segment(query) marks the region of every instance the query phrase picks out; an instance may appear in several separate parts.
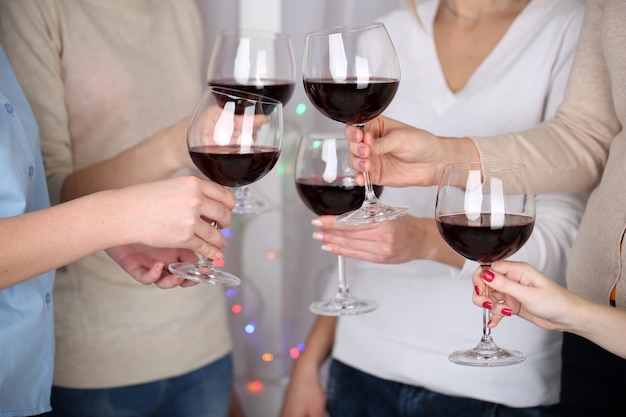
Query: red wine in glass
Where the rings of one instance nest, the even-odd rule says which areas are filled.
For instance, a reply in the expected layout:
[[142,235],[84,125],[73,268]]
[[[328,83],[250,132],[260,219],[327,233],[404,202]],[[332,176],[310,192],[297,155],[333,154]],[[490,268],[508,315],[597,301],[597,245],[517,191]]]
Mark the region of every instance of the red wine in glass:
[[365,82],[360,83],[353,77],[341,82],[336,82],[331,79],[307,79],[303,81],[305,92],[314,106],[322,113],[333,120],[352,125],[360,125],[380,115],[392,101],[399,84],[399,80],[381,77],[374,77]]
[[[313,105],[323,114],[333,120],[357,126],[361,126],[381,114],[391,102],[396,92],[400,78],[400,68],[394,46],[384,25],[378,22],[344,26],[308,33],[305,37],[302,71],[305,92]],[[340,224],[357,225],[376,223],[396,219],[408,213],[408,207],[395,207],[380,203],[373,190],[368,172],[364,172],[365,186],[365,199],[361,207],[337,217]]]
[[[351,210],[353,210],[361,206],[364,200],[364,186],[358,186],[352,177],[339,177],[330,183],[325,182],[320,176],[305,178],[300,178],[296,180],[296,189],[300,198],[309,209],[318,215],[339,215]],[[374,186],[375,193],[378,197],[382,192],[383,186]]]
[[[530,237],[535,223],[535,202],[529,178],[524,165],[512,163],[493,164],[485,168],[480,162],[450,164],[444,168],[438,190],[435,211],[435,217],[440,234],[449,246],[463,257],[478,262],[483,269],[488,269],[493,262],[507,258],[519,250]],[[500,348],[494,342],[487,324],[490,318],[490,311],[483,308],[483,334],[478,344],[473,348],[454,351],[449,357],[450,361],[459,364],[475,366],[497,366],[517,364],[526,358],[522,352]]]
[[[274,167],[280,155],[282,144],[282,102],[270,98],[236,90],[208,85],[192,116],[187,135],[187,145],[190,156],[196,167],[210,179],[222,185],[239,189],[262,178]],[[219,269],[206,257],[200,256],[196,264],[180,262],[168,265],[169,271],[190,280],[216,285],[236,286],[240,284],[240,278]],[[266,112],[269,107],[272,111]]]
[[468,259],[473,260],[485,265],[507,258],[516,252],[529,238],[534,227],[534,217],[514,214],[504,214],[504,221],[495,226],[491,225],[491,215],[487,213],[481,213],[478,222],[469,222],[465,213],[457,214],[442,215],[437,218],[437,224],[440,233],[448,245],[461,255]]
[[[221,31],[217,37],[211,55],[207,72],[207,79],[210,86],[218,86],[230,88],[239,91],[271,98],[280,102],[284,105],[288,102],[294,92],[296,79],[294,55],[290,37],[283,33],[259,30],[236,29]],[[244,185],[235,189],[235,194],[237,202],[233,212],[241,214],[259,214],[269,212],[275,209],[275,204],[262,195],[253,192],[250,187]],[[263,107],[264,114],[269,115],[274,111],[274,106],[268,105]],[[237,106],[236,111],[240,113],[241,107]]]
[[[318,215],[339,215],[361,207],[365,198],[365,187],[357,184],[354,177],[356,173],[347,163],[349,153],[347,139],[340,134],[320,134],[306,133],[301,137],[298,147],[294,172],[295,185],[298,194],[305,205],[312,211]],[[351,315],[366,313],[377,309],[376,301],[358,298],[352,295],[349,289],[346,278],[344,256],[338,255],[338,290],[333,298],[316,301],[310,305],[310,310],[316,314],[332,316]],[[374,192],[379,195],[383,191],[383,186],[374,186]]]
[[218,146],[196,146],[189,149],[190,156],[195,165],[210,179],[222,185],[229,187],[238,187],[250,184],[263,178],[275,165],[280,155],[280,149],[264,146],[251,146],[244,149],[240,145]]

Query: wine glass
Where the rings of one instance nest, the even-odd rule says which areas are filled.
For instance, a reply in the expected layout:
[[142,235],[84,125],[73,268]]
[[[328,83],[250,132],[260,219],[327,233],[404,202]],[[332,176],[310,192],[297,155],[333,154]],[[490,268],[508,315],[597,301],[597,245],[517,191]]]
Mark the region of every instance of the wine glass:
[[[439,231],[449,246],[465,258],[479,262],[483,270],[489,269],[492,262],[506,258],[512,255],[528,240],[534,227],[535,215],[535,201],[529,177],[524,164],[503,163],[483,168],[480,163],[449,164],[444,169],[437,196],[435,216]],[[495,343],[487,326],[490,315],[489,309],[483,309],[483,334],[477,346],[470,349],[453,352],[449,357],[452,362],[465,365],[484,366],[511,365],[522,361],[526,358],[522,352],[500,348]]]
[[[219,87],[208,86],[205,90],[192,116],[187,135],[187,143],[191,158],[198,169],[211,180],[228,187],[240,187],[258,181],[272,169],[280,156],[282,140],[282,104],[276,100],[250,93]],[[168,268],[171,272],[193,281],[230,286],[240,285],[239,278],[215,267],[211,261],[201,256],[197,264],[181,263],[170,264]]]
[[[226,30],[219,33],[216,39],[209,63],[207,76],[209,85],[225,87],[257,94],[272,98],[281,102],[284,106],[293,94],[295,86],[295,63],[292,45],[289,36],[285,34],[258,30]],[[236,204],[233,213],[258,214],[272,211],[276,206],[266,198],[252,193],[249,187],[243,186],[235,189]]]
[[[376,117],[385,110],[395,95],[400,79],[400,70],[395,50],[387,31],[382,23],[376,22],[339,27],[310,33],[305,36],[302,72],[305,92],[312,103],[322,114],[336,121],[361,127],[368,121]],[[337,222],[348,225],[357,225],[374,223],[396,219],[408,213],[408,207],[394,207],[380,203],[373,189],[368,173],[365,171],[365,197],[362,207],[338,217]]]
[[[357,184],[354,178],[355,172],[347,163],[349,153],[347,139],[341,135],[303,134],[298,146],[294,172],[295,184],[299,197],[309,209],[318,215],[338,215],[359,207],[365,198],[364,187]],[[378,305],[375,301],[359,299],[351,295],[345,275],[345,262],[343,256],[338,256],[338,272],[339,286],[336,295],[330,299],[314,302],[309,309],[316,314],[332,316],[361,314],[373,311]],[[382,192],[382,186],[374,186],[377,195]]]

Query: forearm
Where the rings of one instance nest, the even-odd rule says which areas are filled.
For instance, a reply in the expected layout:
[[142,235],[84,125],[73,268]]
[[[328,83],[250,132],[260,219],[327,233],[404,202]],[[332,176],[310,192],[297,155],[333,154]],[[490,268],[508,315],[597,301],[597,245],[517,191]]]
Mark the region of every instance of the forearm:
[[117,188],[167,178],[183,167],[193,165],[187,153],[184,141],[188,117],[175,125],[160,131],[136,145],[122,152],[114,157],[73,172],[67,176],[63,184],[61,196],[61,202],[71,200],[98,191]]
[[102,194],[99,194],[50,208],[0,220],[0,228],[3,242],[0,254],[0,290],[72,262],[87,255],[114,245],[126,243],[124,233],[125,227],[119,221],[122,217],[111,216],[112,208]]
[[574,333],[595,343],[608,351],[613,353],[623,358],[626,358],[626,312],[622,310],[612,307],[595,303],[584,299],[579,299],[573,307],[572,319],[562,330]]
[[323,316],[318,316],[313,325],[305,344],[305,348],[301,354],[300,358],[296,362],[296,366],[312,366],[317,371],[319,368],[330,355],[334,341],[334,337],[337,321],[337,317]]
[[425,224],[417,234],[419,240],[428,243],[414,242],[421,247],[427,248],[428,252],[423,255],[425,256],[419,256],[415,259],[428,259],[456,268],[461,269],[465,263],[465,259],[450,247],[442,238],[438,230],[434,219],[428,219],[426,222],[422,221],[421,224]]

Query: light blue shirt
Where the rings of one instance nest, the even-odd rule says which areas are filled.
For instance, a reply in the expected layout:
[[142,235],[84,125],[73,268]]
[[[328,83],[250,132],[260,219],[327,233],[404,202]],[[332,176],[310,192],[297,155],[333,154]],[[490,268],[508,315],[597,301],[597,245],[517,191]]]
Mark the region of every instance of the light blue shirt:
[[[0,417],[29,416],[50,411],[50,397],[54,360],[54,332],[52,290],[55,275],[53,271],[0,291]],[[0,218],[10,217],[49,207],[49,200],[39,142],[39,134],[34,116],[4,52],[0,46]]]

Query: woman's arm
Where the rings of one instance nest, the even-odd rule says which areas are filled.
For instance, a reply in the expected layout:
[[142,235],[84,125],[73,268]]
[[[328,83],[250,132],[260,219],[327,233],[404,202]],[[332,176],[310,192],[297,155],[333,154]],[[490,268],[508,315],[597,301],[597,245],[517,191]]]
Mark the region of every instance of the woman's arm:
[[294,364],[290,380],[287,387],[280,415],[282,417],[324,417],[326,397],[324,388],[319,378],[319,369],[331,353],[337,321],[337,317],[318,316],[307,339],[305,348]]
[[[484,307],[486,302],[490,303],[493,313],[489,327],[494,328],[504,316],[517,315],[545,329],[574,333],[591,341],[622,358],[626,358],[626,312],[616,308],[595,303],[577,295],[561,286],[528,264],[510,261],[500,261],[492,264],[491,272],[477,270],[472,279],[476,290],[472,298],[476,305]],[[486,286],[490,287],[489,298],[484,295]],[[504,303],[497,302],[504,299]]]
[[163,248],[185,248],[213,258],[223,257],[220,249],[227,243],[221,233],[205,219],[216,220],[222,226],[228,226],[231,221],[231,210],[234,205],[234,196],[223,187],[212,182],[194,177],[180,177],[163,181],[143,184],[122,189],[100,192],[50,208],[8,218],[0,219],[0,234],[2,241],[0,255],[0,288],[7,287],[69,263],[94,252],[115,246],[138,243]]

